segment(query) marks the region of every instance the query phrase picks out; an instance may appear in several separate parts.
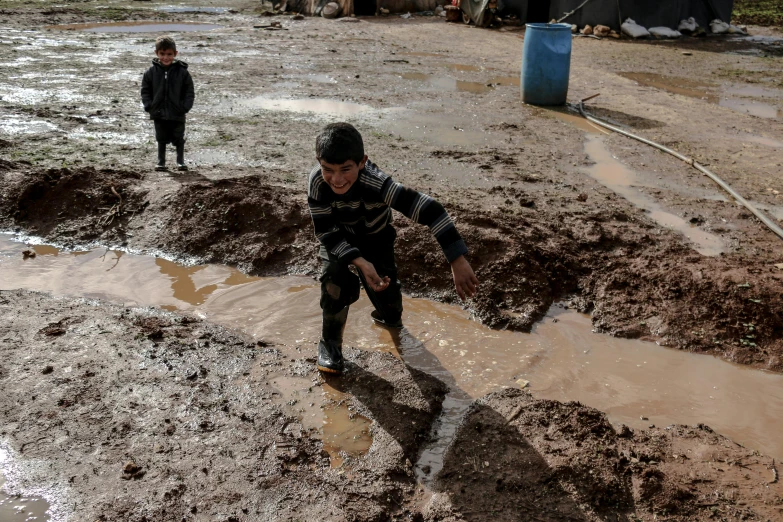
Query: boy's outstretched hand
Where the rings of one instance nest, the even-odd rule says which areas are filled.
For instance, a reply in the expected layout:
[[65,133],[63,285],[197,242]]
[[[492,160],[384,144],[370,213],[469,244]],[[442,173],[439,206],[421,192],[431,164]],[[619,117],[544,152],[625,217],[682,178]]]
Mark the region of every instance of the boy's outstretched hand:
[[351,263],[355,265],[362,273],[366,282],[376,293],[384,290],[390,285],[390,278],[386,276],[382,278],[379,276],[372,263],[361,257],[360,257],[353,260]]
[[463,255],[451,262],[452,271],[456,292],[463,301],[467,298],[473,297],[476,293],[479,282],[470,265]]

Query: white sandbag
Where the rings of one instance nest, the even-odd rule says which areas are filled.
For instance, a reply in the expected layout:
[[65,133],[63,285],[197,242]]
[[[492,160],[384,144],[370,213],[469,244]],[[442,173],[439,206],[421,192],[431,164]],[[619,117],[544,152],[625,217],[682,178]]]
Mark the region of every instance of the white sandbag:
[[336,2],[328,2],[323,8],[321,13],[322,17],[330,19],[336,18],[339,14],[341,10],[340,5]]
[[693,17],[681,21],[678,27],[678,31],[684,34],[690,34],[696,31],[699,27],[697,23]]
[[681,32],[666,27],[657,27],[649,28],[648,30],[650,34],[656,37],[663,38],[678,38],[682,36]]
[[649,37],[650,33],[643,27],[635,23],[635,21],[629,18],[621,25],[621,29],[623,33],[634,38]]
[[729,29],[729,24],[718,19],[716,19],[710,22],[710,29],[713,34],[724,34],[728,33]]

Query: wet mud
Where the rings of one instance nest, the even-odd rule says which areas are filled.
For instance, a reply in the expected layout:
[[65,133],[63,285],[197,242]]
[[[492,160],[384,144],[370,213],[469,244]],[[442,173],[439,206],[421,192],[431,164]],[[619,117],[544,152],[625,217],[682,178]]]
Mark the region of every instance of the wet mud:
[[[227,5],[229,11],[166,12],[151,6],[35,5],[12,1],[2,7],[0,90],[0,229],[80,251],[95,245],[117,249],[105,263],[119,263],[124,251],[158,254],[187,263],[214,262],[238,267],[247,276],[317,273],[315,246],[302,185],[312,163],[312,137],[325,122],[348,118],[361,129],[371,158],[397,180],[435,196],[451,212],[471,249],[470,259],[482,283],[480,296],[465,305],[472,317],[495,329],[529,332],[559,300],[591,317],[595,332],[647,341],[777,372],[783,371],[783,267],[778,239],[689,167],[567,115],[524,106],[518,92],[520,32],[479,30],[434,19],[363,18],[352,24],[280,16],[277,31],[253,29],[266,23],[257,5]],[[18,291],[0,293],[1,360],[3,440],[12,456],[5,490],[53,498],[52,518],[83,508],[73,519],[170,520],[689,520],[720,519],[773,520],[781,517],[776,463],[703,428],[613,428],[597,410],[504,391],[473,402],[413,339],[375,350],[374,339],[353,339],[346,377],[328,382],[313,372],[311,342],[277,345],[168,311],[139,309]],[[779,38],[762,33],[751,38],[685,39],[676,43],[574,40],[570,99],[601,93],[588,107],[594,114],[685,153],[710,167],[777,220],[783,213],[779,180],[781,128]],[[112,24],[122,20],[134,24],[199,22],[221,27],[175,35],[198,86],[197,102],[188,125],[188,173],[154,173],[151,125],[140,112],[137,81],[151,58],[151,33],[98,33],[45,28],[65,24]],[[428,231],[398,217],[398,262],[406,293],[456,304],[447,266]],[[194,272],[180,278],[176,295],[206,303],[209,284],[210,272]],[[621,187],[613,182],[609,156],[626,170]],[[667,85],[636,76],[639,62]],[[163,258],[157,268],[175,278],[178,269]],[[691,82],[668,90],[687,69]],[[280,310],[268,309],[257,321],[270,321]]]

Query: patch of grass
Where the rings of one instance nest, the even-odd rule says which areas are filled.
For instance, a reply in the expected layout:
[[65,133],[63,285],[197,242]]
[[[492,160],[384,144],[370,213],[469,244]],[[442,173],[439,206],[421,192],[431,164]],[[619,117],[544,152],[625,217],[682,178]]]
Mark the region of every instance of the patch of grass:
[[734,2],[733,23],[769,26],[783,26],[783,0],[737,0]]

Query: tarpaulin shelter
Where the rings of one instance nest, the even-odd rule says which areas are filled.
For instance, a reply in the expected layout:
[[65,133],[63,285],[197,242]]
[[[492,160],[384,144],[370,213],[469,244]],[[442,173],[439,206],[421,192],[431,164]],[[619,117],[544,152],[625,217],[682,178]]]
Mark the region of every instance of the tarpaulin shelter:
[[[630,17],[638,24],[647,27],[663,26],[676,29],[681,20],[693,17],[701,27],[708,27],[711,20],[719,19],[730,23],[734,0],[590,0],[564,21],[582,27],[587,24],[594,25],[605,25],[619,31],[621,22]],[[565,14],[577,8],[585,0],[500,0],[498,7],[501,15],[515,14],[524,22],[547,22],[553,19],[559,19]],[[463,11],[466,3],[471,4],[471,10],[475,11],[474,4],[486,4],[486,0],[462,0]]]

